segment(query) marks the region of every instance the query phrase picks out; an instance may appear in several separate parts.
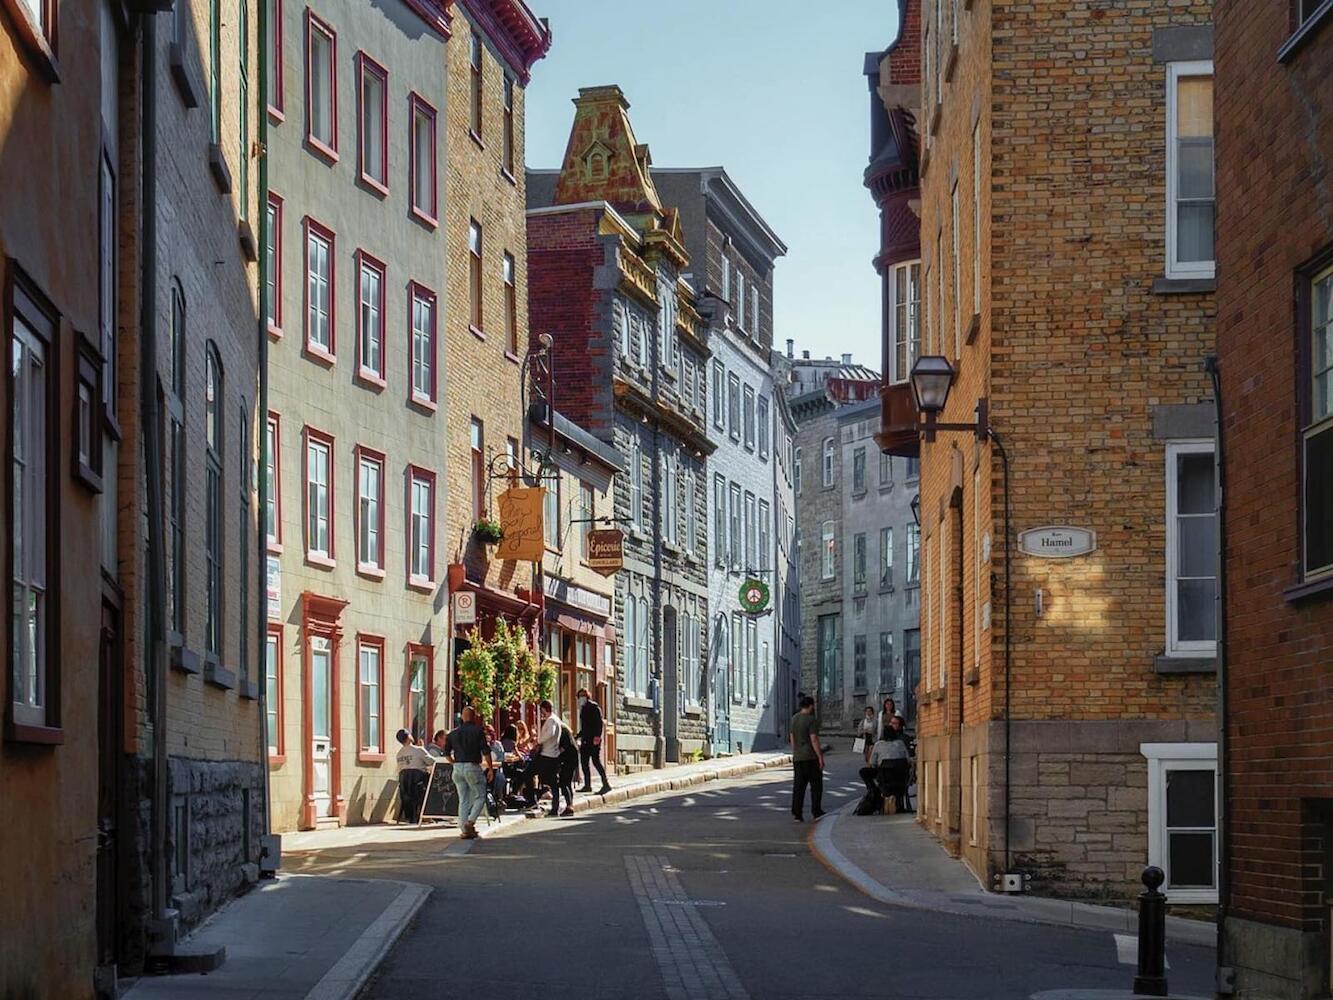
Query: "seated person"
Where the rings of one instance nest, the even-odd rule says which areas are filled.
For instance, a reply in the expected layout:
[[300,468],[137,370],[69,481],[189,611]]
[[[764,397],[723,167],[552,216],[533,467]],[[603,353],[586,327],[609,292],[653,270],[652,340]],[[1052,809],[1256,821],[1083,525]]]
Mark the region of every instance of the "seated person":
[[445,730],[441,729],[434,734],[431,742],[425,746],[426,751],[433,757],[442,757],[446,756],[446,743],[448,734]]
[[494,766],[489,787],[498,803],[504,803],[507,790],[507,777],[503,763],[505,759],[505,751],[502,743],[496,736],[493,726],[487,724],[485,728],[486,739],[490,749],[491,759]]
[[400,748],[395,758],[399,772],[399,822],[416,822],[420,815],[428,772],[432,765],[432,759],[425,749],[413,743],[407,730],[401,728],[396,735]]

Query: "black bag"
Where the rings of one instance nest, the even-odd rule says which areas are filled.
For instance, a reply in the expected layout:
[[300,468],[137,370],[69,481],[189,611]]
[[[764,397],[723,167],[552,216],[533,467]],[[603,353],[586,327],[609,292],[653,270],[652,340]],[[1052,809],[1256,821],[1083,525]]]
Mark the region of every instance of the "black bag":
[[855,815],[859,816],[876,815],[881,811],[882,805],[882,797],[876,792],[867,791],[858,803],[854,811]]
[[498,821],[503,811],[503,806],[497,799],[492,790],[488,789],[485,794],[485,804],[488,814],[492,820]]

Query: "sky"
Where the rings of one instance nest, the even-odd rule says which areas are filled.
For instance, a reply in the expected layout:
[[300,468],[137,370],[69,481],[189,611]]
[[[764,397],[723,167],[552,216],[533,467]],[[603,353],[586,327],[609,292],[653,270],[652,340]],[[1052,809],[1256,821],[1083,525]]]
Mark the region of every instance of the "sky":
[[534,66],[526,97],[526,154],[529,167],[554,168],[561,164],[573,115],[572,101],[580,87],[618,83],[631,104],[629,115],[639,141],[649,145],[656,167],[722,166],[788,247],[775,270],[775,346],[790,338],[817,358],[851,352],[857,362],[880,369],[880,285],[870,261],[878,249],[878,213],[861,177],[869,156],[869,93],[862,69],[865,52],[885,49],[896,33],[897,5],[890,0],[830,0],[838,13],[818,16],[808,3],[790,0],[528,0],[536,15],[550,19],[553,41],[549,55]]

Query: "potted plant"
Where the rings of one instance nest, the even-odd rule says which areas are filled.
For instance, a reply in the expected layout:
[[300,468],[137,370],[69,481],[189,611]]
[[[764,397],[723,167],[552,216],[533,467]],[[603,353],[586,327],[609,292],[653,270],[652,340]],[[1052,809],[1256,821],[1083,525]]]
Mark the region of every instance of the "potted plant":
[[495,544],[503,539],[503,530],[497,522],[486,517],[482,517],[475,523],[473,532],[474,536],[484,544]]
[[489,719],[493,712],[493,699],[496,669],[493,655],[487,644],[477,631],[473,630],[469,638],[472,645],[458,657],[458,671],[459,683],[465,702],[473,707],[482,719]]

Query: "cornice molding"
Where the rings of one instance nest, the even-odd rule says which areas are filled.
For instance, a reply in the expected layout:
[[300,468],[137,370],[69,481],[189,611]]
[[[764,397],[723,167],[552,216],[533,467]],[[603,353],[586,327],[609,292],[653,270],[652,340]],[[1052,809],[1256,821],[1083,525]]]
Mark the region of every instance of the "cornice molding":
[[[522,0],[442,0],[446,4],[455,3],[463,7],[467,15],[480,26],[525,86],[529,82],[531,66],[548,53],[551,43],[551,32],[546,22],[537,18]],[[415,0],[415,2],[430,2],[430,0]]]

